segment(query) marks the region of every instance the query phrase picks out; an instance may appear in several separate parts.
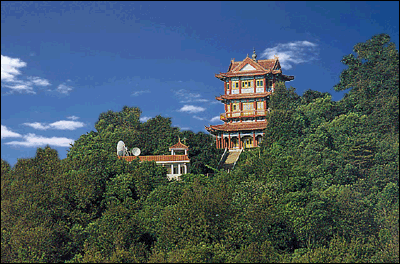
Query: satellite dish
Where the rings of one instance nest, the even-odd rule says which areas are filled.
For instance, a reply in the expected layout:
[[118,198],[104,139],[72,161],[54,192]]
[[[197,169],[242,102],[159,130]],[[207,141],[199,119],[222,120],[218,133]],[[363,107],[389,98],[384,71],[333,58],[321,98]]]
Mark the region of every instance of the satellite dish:
[[142,151],[138,148],[136,147],[131,150],[132,155],[137,156],[139,156],[141,152]]
[[125,145],[123,141],[119,141],[117,144],[117,155],[120,156],[125,156],[126,152],[126,149]]

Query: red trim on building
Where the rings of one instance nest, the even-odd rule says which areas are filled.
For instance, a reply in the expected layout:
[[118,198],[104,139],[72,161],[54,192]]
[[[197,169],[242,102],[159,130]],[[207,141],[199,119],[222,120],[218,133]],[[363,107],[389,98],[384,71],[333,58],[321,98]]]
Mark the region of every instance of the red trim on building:
[[225,99],[226,100],[236,99],[251,98],[262,98],[268,96],[272,94],[272,92],[265,92],[263,93],[251,93],[239,94],[227,95],[223,95],[216,97],[217,98],[215,99],[220,101]]
[[185,161],[189,162],[190,160],[188,157],[188,155],[156,155],[154,156],[118,156],[119,159],[123,159],[129,162],[135,159],[139,158],[140,162],[145,161],[169,161]]
[[224,131],[229,132],[233,131],[252,130],[256,130],[265,129],[267,125],[267,121],[259,121],[257,122],[252,122],[232,123],[227,123],[220,125],[210,125],[209,127],[205,127],[207,131]]
[[179,140],[179,142],[169,148],[170,152],[172,149],[189,149],[186,145],[182,144]]

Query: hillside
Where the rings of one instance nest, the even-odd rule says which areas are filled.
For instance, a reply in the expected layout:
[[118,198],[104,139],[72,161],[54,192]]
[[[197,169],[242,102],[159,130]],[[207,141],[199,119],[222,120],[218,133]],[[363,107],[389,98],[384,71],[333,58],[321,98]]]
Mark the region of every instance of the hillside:
[[[101,114],[95,126],[96,130],[81,136],[71,147],[66,159],[60,160],[56,151],[48,147],[38,149],[35,158],[20,159],[14,167],[1,160],[1,262],[8,262],[399,262],[399,55],[388,35],[382,34],[354,46],[354,52],[341,60],[346,66],[335,89],[348,91],[341,101],[332,101],[330,94],[309,90],[300,96],[293,87],[287,88],[280,83],[271,97],[272,110],[267,121],[266,136],[260,148],[243,152],[233,171],[228,173],[222,170],[208,177],[209,167],[216,168],[223,150],[215,149],[212,137],[201,132],[181,131],[171,126],[171,119],[158,116],[143,123],[139,121],[141,109],[125,106],[120,113],[109,111]],[[178,136],[187,140],[192,168],[191,174],[183,175],[181,181],[167,181],[166,170],[149,161],[141,163],[118,160],[115,154],[116,141],[122,140],[130,147],[139,147],[143,154],[168,154],[168,147],[178,142]]]

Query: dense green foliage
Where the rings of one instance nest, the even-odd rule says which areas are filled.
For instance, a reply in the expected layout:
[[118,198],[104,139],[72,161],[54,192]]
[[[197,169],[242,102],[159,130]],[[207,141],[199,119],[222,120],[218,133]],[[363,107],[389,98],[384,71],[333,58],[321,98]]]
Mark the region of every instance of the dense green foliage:
[[[95,126],[96,130],[81,136],[71,147],[66,159],[60,161],[56,151],[49,147],[38,148],[35,158],[20,159],[13,168],[5,161],[1,160],[1,262],[8,262],[399,262],[399,104],[399,56],[394,44],[389,42],[389,36],[382,34],[354,47],[355,53],[344,57],[342,61],[348,68],[342,72],[336,90],[349,90],[343,99],[337,102],[331,100],[331,94],[308,90],[301,96],[296,94],[295,88],[279,84],[271,98],[272,111],[269,115],[265,138],[261,147],[243,152],[234,170],[229,173],[221,171],[214,172],[222,152],[216,149],[212,136],[199,132],[183,131],[171,126],[171,119],[158,116],[143,123],[139,122],[140,112],[138,108],[124,107],[121,112],[109,111],[101,114]],[[127,162],[116,158],[116,143],[121,139],[130,147],[139,147],[144,155],[169,154],[168,147],[178,142],[178,136],[188,145],[192,172],[183,176],[181,181],[167,181],[165,169],[152,162]]]

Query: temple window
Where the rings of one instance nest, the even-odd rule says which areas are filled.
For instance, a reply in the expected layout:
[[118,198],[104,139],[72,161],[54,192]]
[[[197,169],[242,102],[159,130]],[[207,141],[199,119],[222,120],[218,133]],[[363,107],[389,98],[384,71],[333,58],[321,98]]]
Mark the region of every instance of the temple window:
[[243,81],[242,84],[242,88],[251,88],[252,87],[251,82],[252,81]]
[[243,103],[243,110],[254,110],[254,103],[252,102],[248,103]]
[[239,82],[237,81],[233,82],[232,83],[232,91],[231,89],[232,94],[239,94]]

